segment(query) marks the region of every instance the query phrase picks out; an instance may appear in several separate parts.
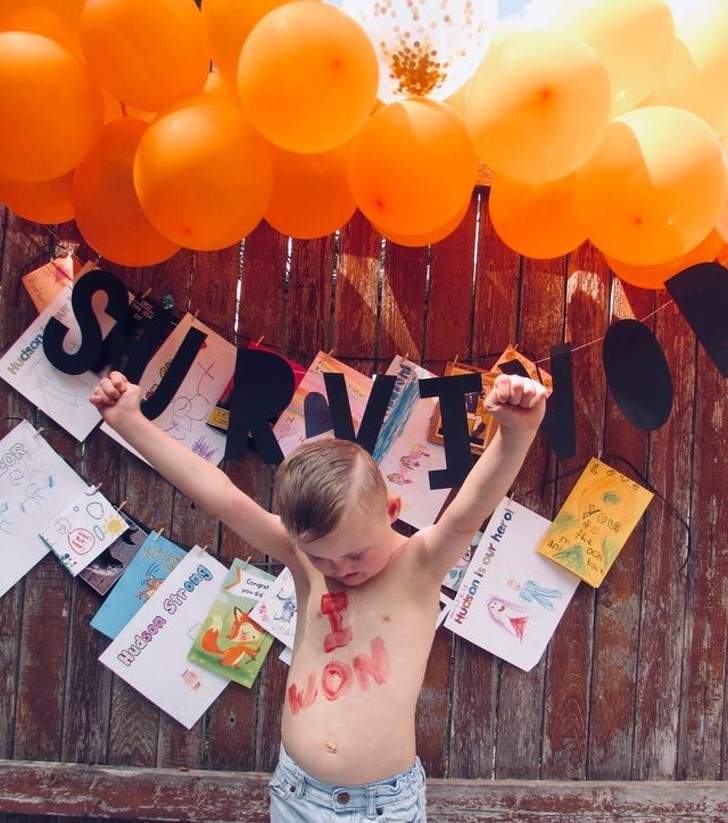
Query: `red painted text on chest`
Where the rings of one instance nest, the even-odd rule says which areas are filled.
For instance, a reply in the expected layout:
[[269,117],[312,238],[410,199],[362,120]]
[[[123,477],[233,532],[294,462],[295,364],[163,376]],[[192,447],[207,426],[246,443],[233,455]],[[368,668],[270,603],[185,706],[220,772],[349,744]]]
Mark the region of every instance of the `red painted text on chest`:
[[[384,640],[378,635],[370,640],[370,654],[359,653],[349,662],[334,658],[326,662],[320,671],[313,670],[309,673],[305,687],[301,688],[294,683],[289,686],[287,695],[291,712],[295,715],[302,709],[310,708],[321,693],[328,701],[333,701],[346,694],[355,683],[364,691],[368,690],[372,682],[381,685],[387,681],[389,674],[389,660]],[[353,638],[352,628],[344,626],[344,613],[348,607],[348,599],[345,592],[323,594],[321,601],[321,613],[328,617],[332,630],[324,637],[323,650],[328,654],[349,644]]]

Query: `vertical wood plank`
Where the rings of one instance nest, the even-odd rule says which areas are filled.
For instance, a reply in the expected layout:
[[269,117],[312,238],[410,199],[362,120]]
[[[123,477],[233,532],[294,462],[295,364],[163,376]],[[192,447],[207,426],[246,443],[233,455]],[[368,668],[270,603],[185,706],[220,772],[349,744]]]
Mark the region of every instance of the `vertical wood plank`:
[[728,414],[726,410],[726,381],[700,346],[697,357],[697,382],[695,398],[695,423],[693,479],[691,485],[691,552],[685,568],[687,574],[686,647],[683,668],[681,712],[678,757],[678,779],[725,779],[725,757],[728,738],[728,694],[726,687],[728,632],[726,607],[728,572],[728,497],[724,491],[728,486]]
[[[452,706],[451,711],[449,776],[466,778],[491,777],[496,769],[496,756],[501,757],[500,747],[495,748],[498,730],[498,692],[501,666],[496,657],[459,638],[455,638],[452,677]],[[518,310],[519,257],[501,242],[494,230],[488,214],[487,190],[473,200],[479,227],[476,254],[477,263],[474,293],[472,340],[470,351],[474,364],[480,368],[489,368],[509,343],[514,341]]]
[[692,465],[691,452],[695,382],[695,338],[687,332],[685,322],[673,304],[655,316],[656,335],[666,356],[674,386],[674,404],[671,416],[665,425],[650,436],[650,482],[676,512],[678,516],[657,498],[649,506],[645,516],[650,538],[644,557],[644,563],[635,742],[635,777],[639,779],[663,779],[675,776],[677,764],[677,740],[681,700],[681,669],[684,645],[685,616],[687,587],[685,566],[686,532],[679,520],[688,520]]
[[[476,231],[477,197],[474,196],[465,219],[452,235],[432,246],[430,262],[430,287],[425,332],[424,358],[426,367],[437,374],[442,374],[447,360],[457,355],[467,358],[472,350],[472,312],[473,272]],[[434,778],[447,775],[447,758],[449,746],[449,706],[452,654],[454,638],[449,632],[441,631],[435,637],[417,709],[417,747],[428,774]],[[478,702],[474,708],[477,714],[488,710]]]
[[[577,454],[560,467],[561,480],[557,483],[556,507],[561,505],[589,458],[599,451],[603,442],[604,408],[606,387],[599,342],[606,332],[608,316],[609,275],[597,254],[589,244],[584,244],[568,258],[566,336],[576,350],[573,359]],[[582,583],[578,588],[549,648],[546,683],[544,751],[542,757],[542,779],[557,775],[564,779],[582,779],[586,776],[587,744],[590,706],[589,702],[593,637],[594,590]]]
[[[643,520],[627,542],[596,595],[595,629],[591,697],[591,719],[589,735],[588,778],[593,779],[631,779],[634,723],[640,618],[640,588],[645,531]],[[641,483],[648,473],[648,435],[629,423],[620,411],[611,394],[607,392],[603,459],[618,471]],[[613,320],[647,318],[655,308],[655,293],[623,284],[615,277],[612,282],[613,294]]]

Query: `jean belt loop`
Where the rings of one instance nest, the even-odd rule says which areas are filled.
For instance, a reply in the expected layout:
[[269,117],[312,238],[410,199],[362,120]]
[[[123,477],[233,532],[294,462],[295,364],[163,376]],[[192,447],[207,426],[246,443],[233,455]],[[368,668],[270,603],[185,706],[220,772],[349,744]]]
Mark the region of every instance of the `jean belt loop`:
[[367,818],[376,819],[377,815],[377,804],[376,799],[377,795],[377,791],[376,787],[372,786],[366,789],[366,812]]

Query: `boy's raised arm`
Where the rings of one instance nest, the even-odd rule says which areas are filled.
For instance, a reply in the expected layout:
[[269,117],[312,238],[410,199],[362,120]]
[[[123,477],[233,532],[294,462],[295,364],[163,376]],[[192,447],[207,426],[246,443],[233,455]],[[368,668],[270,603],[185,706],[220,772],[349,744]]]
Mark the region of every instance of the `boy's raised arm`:
[[421,553],[423,561],[439,579],[462,555],[474,533],[478,531],[506,494],[516,478],[529,450],[545,412],[546,391],[540,383],[520,376],[502,375],[496,378],[494,387],[486,399],[485,406],[500,423],[496,435],[475,464],[457,493],[436,524],[422,531]]
[[267,511],[236,487],[222,471],[161,430],[143,415],[140,408],[140,387],[128,382],[120,372],[111,372],[108,377],[103,378],[93,391],[89,399],[98,409],[107,423],[152,464],[155,469],[180,491],[231,528],[247,542],[285,564],[294,561],[292,546],[278,517]]

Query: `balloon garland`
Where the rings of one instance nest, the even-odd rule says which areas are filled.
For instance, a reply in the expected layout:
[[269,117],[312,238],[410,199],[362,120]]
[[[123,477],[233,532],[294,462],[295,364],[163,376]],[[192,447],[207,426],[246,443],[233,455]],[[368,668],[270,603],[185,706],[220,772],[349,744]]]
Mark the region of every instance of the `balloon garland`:
[[153,265],[180,249],[213,250],[235,244],[262,221],[299,240],[326,236],[342,226],[358,208],[385,238],[404,245],[428,245],[450,234],[464,217],[481,163],[495,173],[488,205],[496,233],[517,253],[539,259],[565,255],[588,239],[603,252],[615,274],[634,285],[656,289],[683,267],[724,257],[728,234],[728,103],[724,79],[728,74],[728,6],[724,0],[502,0],[426,2],[422,0],[201,0],[47,0],[5,0],[0,13],[0,199],[24,218],[50,224],[75,218],[82,236],[102,257],[124,265]]

